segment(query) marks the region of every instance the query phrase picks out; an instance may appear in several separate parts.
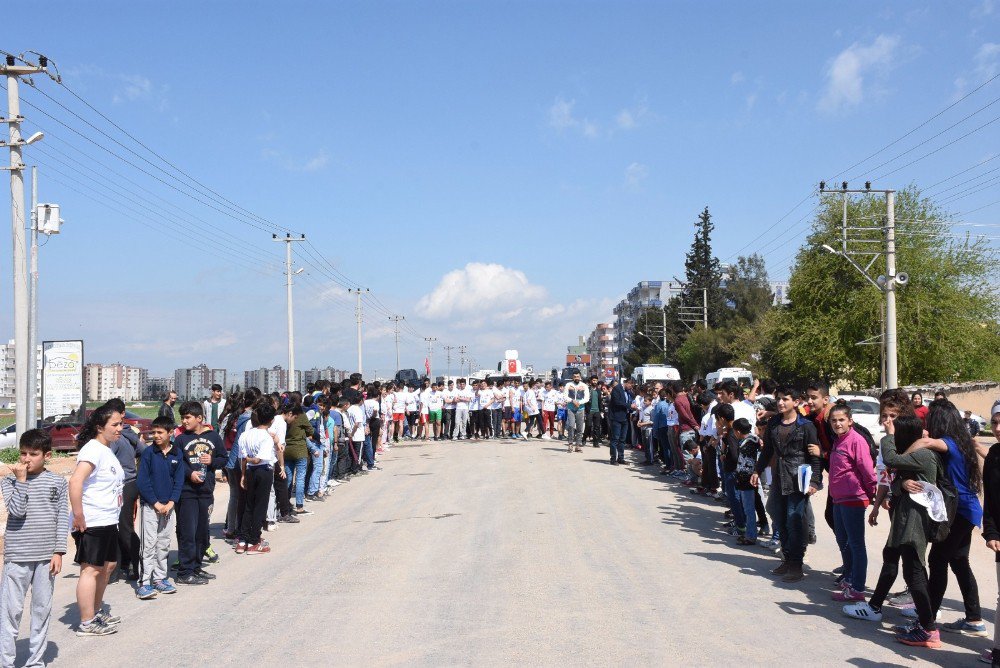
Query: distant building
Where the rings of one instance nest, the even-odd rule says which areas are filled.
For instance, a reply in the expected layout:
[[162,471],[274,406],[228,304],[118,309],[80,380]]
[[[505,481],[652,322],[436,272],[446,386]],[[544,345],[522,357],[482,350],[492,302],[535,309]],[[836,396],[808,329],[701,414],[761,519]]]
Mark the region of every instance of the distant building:
[[169,392],[175,389],[174,383],[175,379],[172,377],[148,377],[145,390],[141,399],[148,400],[161,400],[165,399]]
[[143,368],[127,366],[119,363],[107,365],[93,363],[85,365],[84,375],[86,396],[88,401],[106,401],[113,398],[120,398],[125,401],[137,401],[147,397],[148,371]]
[[[7,406],[15,401],[15,343],[12,339],[6,344],[0,344],[0,406]],[[36,348],[36,374],[38,393],[36,400],[40,398],[41,388],[42,348],[39,344]]]
[[210,393],[210,389],[213,384],[219,384],[225,389],[227,385],[227,369],[209,369],[205,363],[189,368],[175,370],[174,377],[174,389],[177,393],[180,400],[198,400],[208,397]]
[[301,380],[304,385],[322,380],[341,383],[348,379],[352,372],[330,367],[329,366],[321,369],[315,368],[301,371]]
[[[632,349],[636,326],[636,320],[643,311],[650,308],[662,309],[669,301],[671,297],[671,283],[667,281],[642,281],[629,291],[625,298],[618,303],[613,309],[616,319],[614,326],[614,334],[616,338],[616,349],[619,359]],[[662,329],[662,323],[653,323],[650,328]]]
[[590,373],[602,377],[606,376],[608,371],[614,372],[618,364],[618,350],[614,325],[610,323],[598,323],[586,340],[586,352],[591,356]]
[[[289,382],[288,371],[279,365],[269,368],[262,368],[244,372],[244,388],[256,387],[264,393],[281,392],[289,389]],[[295,371],[296,388],[302,388],[303,371]]]

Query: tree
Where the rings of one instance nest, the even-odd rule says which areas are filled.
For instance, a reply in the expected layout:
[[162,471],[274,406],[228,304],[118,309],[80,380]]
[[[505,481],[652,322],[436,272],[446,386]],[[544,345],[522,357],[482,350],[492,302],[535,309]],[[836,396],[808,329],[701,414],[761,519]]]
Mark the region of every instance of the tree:
[[636,326],[632,333],[632,344],[628,352],[622,356],[625,377],[630,376],[634,368],[647,364],[662,364],[668,362],[661,348],[663,313],[660,309],[648,308],[641,312],[636,319]]
[[689,334],[685,341],[676,352],[678,363],[683,378],[702,378],[708,373],[726,365],[729,361],[729,354],[726,343],[726,336],[722,331],[710,328],[696,327]]
[[728,326],[737,327],[755,323],[772,307],[773,297],[764,260],[760,255],[756,253],[748,257],[740,256],[732,268],[724,290],[725,301],[729,307],[724,319]]
[[[895,214],[897,222],[897,270],[909,273],[910,283],[897,291],[899,371],[900,385],[994,377],[1000,368],[997,315],[1000,305],[995,286],[998,251],[979,238],[953,235],[949,226],[941,222],[941,210],[912,186],[897,193]],[[858,345],[881,334],[883,295],[842,258],[822,251],[823,244],[841,247],[842,200],[829,198],[822,201],[805,245],[799,250],[790,278],[790,305],[764,320],[761,337],[773,356],[773,374],[780,379],[805,379],[846,380],[858,388],[879,385],[881,362],[880,345]],[[861,246],[881,250],[881,222],[886,215],[884,198],[872,196],[848,202],[848,220],[851,227],[872,227],[871,231],[851,231],[870,243]],[[870,271],[874,275],[885,272],[884,254],[874,258]]]
[[719,325],[725,309],[725,299],[721,287],[722,274],[720,262],[712,253],[711,237],[714,227],[707,205],[694,224],[696,228],[692,245],[685,258],[686,287],[682,294],[683,305],[687,307],[702,306],[705,300],[705,291],[707,288],[708,314],[708,321],[711,328]]

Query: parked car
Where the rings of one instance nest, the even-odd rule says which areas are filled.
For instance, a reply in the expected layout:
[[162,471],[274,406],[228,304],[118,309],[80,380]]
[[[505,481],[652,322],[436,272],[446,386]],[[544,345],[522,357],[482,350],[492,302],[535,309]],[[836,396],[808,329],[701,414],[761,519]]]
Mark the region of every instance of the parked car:
[[851,409],[853,420],[867,429],[872,435],[877,445],[885,435],[885,431],[879,421],[880,405],[877,399],[866,395],[842,395],[834,399],[843,399]]
[[[74,451],[79,448],[76,440],[82,424],[78,415],[52,416],[43,421],[42,428],[48,431],[52,439],[54,451]],[[152,420],[148,418],[144,418],[126,409],[123,428],[131,428],[144,440],[149,442]]]
[[0,431],[0,449],[3,449],[17,447],[16,432],[16,424],[11,424]]

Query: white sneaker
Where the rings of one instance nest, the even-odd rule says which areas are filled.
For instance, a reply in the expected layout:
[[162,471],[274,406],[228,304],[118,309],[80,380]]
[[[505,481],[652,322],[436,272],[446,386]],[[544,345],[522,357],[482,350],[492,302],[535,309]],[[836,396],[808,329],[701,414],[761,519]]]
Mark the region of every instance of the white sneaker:
[[[915,607],[907,607],[902,609],[902,615],[907,618],[916,619],[918,618],[918,614]],[[933,621],[937,622],[940,621],[940,610]]]
[[544,434],[540,437],[544,440],[551,440],[551,436],[550,436],[546,433],[547,434]]
[[846,605],[842,608],[843,614],[849,617],[866,621],[879,622],[882,620],[882,612],[877,612],[866,602],[859,602]]

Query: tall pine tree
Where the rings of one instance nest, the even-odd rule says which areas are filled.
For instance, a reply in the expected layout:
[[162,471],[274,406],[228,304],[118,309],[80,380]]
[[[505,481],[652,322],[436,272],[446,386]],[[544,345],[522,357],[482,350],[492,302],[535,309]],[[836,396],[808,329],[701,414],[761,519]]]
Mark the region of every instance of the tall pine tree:
[[685,258],[686,288],[682,294],[682,299],[684,307],[701,307],[704,303],[706,288],[707,292],[709,327],[717,327],[724,316],[726,307],[725,296],[721,287],[722,273],[720,262],[712,253],[711,237],[714,227],[707,205],[695,224],[695,231],[693,243]]

